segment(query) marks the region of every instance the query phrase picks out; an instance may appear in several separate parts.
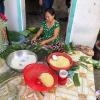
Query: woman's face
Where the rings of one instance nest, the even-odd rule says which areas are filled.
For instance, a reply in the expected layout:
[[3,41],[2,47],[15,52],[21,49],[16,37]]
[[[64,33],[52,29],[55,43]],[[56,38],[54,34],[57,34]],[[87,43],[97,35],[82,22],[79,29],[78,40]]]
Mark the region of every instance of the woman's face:
[[54,15],[51,15],[48,11],[47,13],[46,11],[45,16],[46,21],[51,22],[54,20]]

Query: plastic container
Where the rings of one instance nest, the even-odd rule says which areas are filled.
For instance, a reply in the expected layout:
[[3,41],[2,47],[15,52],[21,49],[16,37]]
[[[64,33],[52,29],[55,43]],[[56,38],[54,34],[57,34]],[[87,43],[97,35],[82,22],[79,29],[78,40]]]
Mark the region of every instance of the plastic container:
[[[40,64],[36,63],[34,64],[30,64],[26,66],[23,72],[24,75],[24,79],[27,85],[31,88],[32,88],[33,92],[34,90],[37,91],[48,91],[52,89],[56,86],[58,82],[58,78],[57,74],[48,67],[48,65],[44,64]],[[42,84],[39,78],[39,76],[43,73],[48,73],[52,75],[54,79],[54,83],[51,87],[47,87]]]
[[58,81],[59,85],[65,85],[67,81],[68,72],[65,70],[60,70],[59,72]]

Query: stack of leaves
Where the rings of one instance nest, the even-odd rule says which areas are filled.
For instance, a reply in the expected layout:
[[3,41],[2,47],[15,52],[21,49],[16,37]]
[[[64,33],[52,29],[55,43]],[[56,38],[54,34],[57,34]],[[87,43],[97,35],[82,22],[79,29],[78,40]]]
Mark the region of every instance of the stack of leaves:
[[42,48],[39,44],[35,46],[25,44],[19,45],[20,44],[16,44],[8,46],[8,48],[4,51],[1,53],[0,52],[0,57],[4,59],[6,59],[9,54],[15,51],[20,50],[29,50],[36,53],[38,56],[39,57],[44,57],[45,53],[47,56],[48,52],[46,50],[42,49]]
[[[92,64],[94,68],[99,69],[100,69],[100,59],[99,61],[95,60],[92,59],[92,58],[85,56],[81,56],[80,59],[81,62],[86,62],[84,63]],[[85,66],[83,63],[82,66]]]
[[22,32],[18,32],[12,31],[7,30],[9,41],[10,43],[14,42],[18,42],[22,39],[19,37],[22,37],[23,35],[23,37],[31,39],[34,35],[35,34],[36,34],[39,29],[40,28],[28,28]]
[[10,44],[13,40],[13,42],[18,42],[20,38],[20,33],[19,32],[9,31],[7,30],[9,40]]

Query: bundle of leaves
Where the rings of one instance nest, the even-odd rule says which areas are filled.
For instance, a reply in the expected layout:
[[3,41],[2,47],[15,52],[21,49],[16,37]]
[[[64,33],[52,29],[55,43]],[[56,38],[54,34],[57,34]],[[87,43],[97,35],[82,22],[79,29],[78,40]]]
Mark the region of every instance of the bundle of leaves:
[[12,45],[8,46],[6,50],[1,53],[0,52],[0,57],[4,59],[6,59],[9,54],[17,50],[25,49],[22,47],[22,45],[15,44],[17,45]]
[[[69,51],[64,48],[63,49],[63,45],[60,49],[60,51],[59,50],[58,48],[58,50],[53,48],[54,49],[44,49],[40,44],[34,45],[34,46],[29,43],[24,43],[26,44],[20,44],[22,45],[17,44],[13,44],[7,47],[7,49],[0,54],[0,57],[4,59],[6,59],[9,54],[15,51],[20,50],[29,50],[36,53],[39,59],[40,60],[44,59],[46,57],[51,53],[53,52],[57,52],[57,51],[61,52],[66,51],[67,52]],[[63,44],[67,46],[66,47],[68,46],[65,44]]]
[[68,52],[66,53],[71,54],[75,49],[76,51],[76,45],[75,45],[72,43],[66,44],[64,43],[63,42],[62,47],[64,50],[64,52]]

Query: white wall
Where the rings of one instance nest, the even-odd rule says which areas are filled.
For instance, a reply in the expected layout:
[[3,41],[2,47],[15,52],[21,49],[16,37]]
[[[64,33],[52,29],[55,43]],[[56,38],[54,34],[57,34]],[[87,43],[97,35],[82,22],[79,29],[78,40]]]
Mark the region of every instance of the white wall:
[[73,24],[71,32],[71,36],[70,40],[76,44],[80,44],[89,46],[93,48],[94,45],[97,37],[98,32],[100,28],[100,0],[77,0],[76,8],[74,17]]
[[8,21],[7,22],[7,26],[9,30],[13,30],[17,31],[18,29],[18,21],[17,8],[17,1],[15,0],[5,0],[5,11]]
[[[12,31],[18,31],[16,32],[23,31],[26,27],[26,21],[25,6],[25,0],[20,0],[22,1],[18,0],[5,0],[5,12],[8,19],[7,24],[8,22],[7,28]],[[22,5],[21,6],[19,5],[18,7],[18,3]]]

